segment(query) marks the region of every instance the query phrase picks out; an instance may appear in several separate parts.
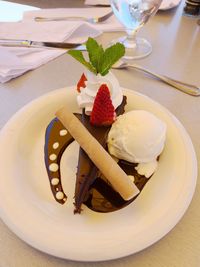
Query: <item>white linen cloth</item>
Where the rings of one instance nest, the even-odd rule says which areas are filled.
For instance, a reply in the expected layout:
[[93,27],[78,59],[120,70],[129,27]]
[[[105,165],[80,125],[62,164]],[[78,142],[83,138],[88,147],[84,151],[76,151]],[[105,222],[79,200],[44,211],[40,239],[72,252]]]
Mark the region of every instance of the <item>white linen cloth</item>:
[[[36,41],[65,42],[84,43],[88,37],[95,37],[99,35],[104,31],[120,29],[121,25],[119,25],[113,15],[114,21],[96,25],[85,22],[77,21],[61,21],[57,22],[53,21],[49,22],[34,22],[33,17],[42,15],[49,16],[49,12],[53,16],[74,15],[69,11],[72,9],[52,9],[50,10],[41,10],[24,13],[24,19],[20,22],[4,22],[0,23],[0,39],[24,39]],[[3,83],[8,81],[13,78],[19,76],[28,71],[36,68],[61,55],[67,51],[62,49],[42,48],[7,47],[0,46],[0,82]],[[102,11],[108,13],[111,9],[104,10],[95,8],[91,8],[89,12],[86,7],[85,13],[79,13],[80,9],[74,9],[74,12],[80,16],[90,17],[97,13],[100,15]]]
[[[159,8],[159,10],[166,10],[176,7],[181,1],[182,0],[163,0]],[[108,0],[85,0],[85,5],[90,5],[94,6],[101,5],[109,5],[110,3],[110,1]]]

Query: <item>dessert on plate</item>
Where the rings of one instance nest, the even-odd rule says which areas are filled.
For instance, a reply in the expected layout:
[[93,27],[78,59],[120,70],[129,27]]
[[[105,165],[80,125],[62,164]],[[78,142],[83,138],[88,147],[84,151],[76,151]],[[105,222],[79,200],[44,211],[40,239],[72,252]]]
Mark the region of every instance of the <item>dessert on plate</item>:
[[89,60],[85,59],[81,51],[71,50],[67,52],[86,67],[87,71],[83,73],[77,85],[77,104],[81,111],[80,113],[73,114],[65,107],[56,112],[56,117],[49,124],[46,129],[44,150],[46,167],[52,192],[56,201],[63,204],[68,200],[61,183],[60,161],[66,148],[75,140],[79,143],[80,147],[77,168],[74,198],[74,213],[80,213],[85,205],[93,211],[102,212],[110,212],[123,208],[137,198],[147,182],[156,170],[158,163],[159,157],[163,150],[166,136],[166,125],[152,113],[142,110],[133,110],[125,113],[125,109],[128,99],[124,95],[117,79],[110,71],[111,66],[120,59],[124,53],[124,48],[122,44],[118,43],[104,50],[94,39],[89,38],[86,44]]

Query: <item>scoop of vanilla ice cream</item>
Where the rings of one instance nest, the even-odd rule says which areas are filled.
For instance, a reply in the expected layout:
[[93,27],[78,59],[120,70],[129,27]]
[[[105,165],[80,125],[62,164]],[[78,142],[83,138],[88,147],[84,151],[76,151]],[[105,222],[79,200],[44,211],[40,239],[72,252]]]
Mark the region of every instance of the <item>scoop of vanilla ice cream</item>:
[[118,117],[116,121],[114,122],[108,135],[108,141],[107,139],[109,153],[119,159],[123,159],[129,162],[136,163],[144,163],[155,162],[156,158],[160,155],[164,147],[166,136],[166,124],[154,115],[152,113],[142,110],[134,110],[126,113]]
[[123,97],[122,90],[117,79],[112,72],[110,72],[106,75],[105,76],[101,76],[100,74],[96,75],[88,71],[86,74],[87,81],[85,82],[86,86],[85,88],[82,88],[80,93],[78,94],[77,99],[78,106],[81,108],[85,108],[86,115],[90,115],[91,111],[92,111],[93,107],[94,100],[99,89],[102,84],[106,84],[107,85],[110,92],[112,103],[115,109],[121,104]]

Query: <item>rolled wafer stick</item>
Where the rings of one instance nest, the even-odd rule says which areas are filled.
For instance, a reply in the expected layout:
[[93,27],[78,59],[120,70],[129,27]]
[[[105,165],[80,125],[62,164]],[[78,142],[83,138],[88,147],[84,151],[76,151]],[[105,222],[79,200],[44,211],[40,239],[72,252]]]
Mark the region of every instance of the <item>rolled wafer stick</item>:
[[65,107],[56,112],[56,115],[72,136],[79,144],[82,148],[88,155],[89,157],[97,167],[108,180],[112,185],[115,190],[121,195],[123,199],[128,200],[140,193],[137,187],[120,167],[100,144],[89,132],[73,114]]

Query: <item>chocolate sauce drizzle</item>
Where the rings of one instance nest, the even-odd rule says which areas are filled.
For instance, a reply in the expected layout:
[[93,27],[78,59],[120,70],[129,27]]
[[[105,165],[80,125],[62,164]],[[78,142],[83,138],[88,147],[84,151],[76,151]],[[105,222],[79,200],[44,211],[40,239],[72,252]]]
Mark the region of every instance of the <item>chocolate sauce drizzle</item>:
[[[65,135],[60,135],[61,131],[66,130],[65,128],[60,121],[56,118],[54,118],[49,124],[46,130],[45,137],[44,156],[45,154],[45,164],[47,172],[49,179],[51,190],[56,201],[57,201],[61,204],[65,204],[67,197],[64,192],[63,189],[61,182],[60,165],[61,158],[63,153],[68,145],[74,141],[73,137],[67,131]],[[57,169],[56,171],[52,171],[50,167],[50,166],[54,166],[58,168]],[[54,144],[58,144],[58,148],[55,148]],[[55,155],[53,160],[51,159],[51,155]]]

